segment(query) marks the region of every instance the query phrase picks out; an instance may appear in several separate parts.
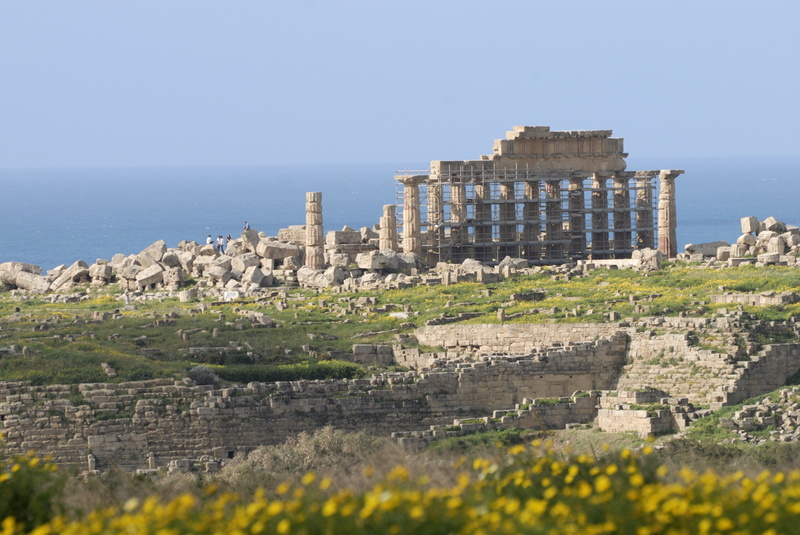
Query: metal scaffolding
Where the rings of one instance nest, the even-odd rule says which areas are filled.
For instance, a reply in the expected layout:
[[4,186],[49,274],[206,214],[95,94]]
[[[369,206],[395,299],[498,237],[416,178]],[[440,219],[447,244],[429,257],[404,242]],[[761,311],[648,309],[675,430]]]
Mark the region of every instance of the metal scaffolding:
[[[413,176],[418,179],[419,225],[422,255],[430,262],[443,261],[460,262],[469,257],[485,263],[498,262],[507,256],[529,259],[530,264],[559,264],[582,258],[629,258],[634,248],[655,247],[657,212],[656,180],[660,171],[623,171],[586,175],[559,173],[543,173],[527,167],[497,168],[465,162],[464,166],[450,166],[435,173],[428,171],[397,171],[398,176]],[[398,232],[400,236],[406,220],[403,208],[406,185],[397,181]]]

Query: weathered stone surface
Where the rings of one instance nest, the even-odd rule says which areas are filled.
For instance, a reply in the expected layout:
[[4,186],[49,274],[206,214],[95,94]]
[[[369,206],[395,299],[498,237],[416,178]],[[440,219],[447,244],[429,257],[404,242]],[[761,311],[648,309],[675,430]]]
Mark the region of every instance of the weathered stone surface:
[[786,232],[786,226],[783,222],[778,220],[775,218],[770,216],[764,220],[764,225],[767,230],[775,232],[779,234],[785,232]]
[[711,242],[696,244],[688,244],[684,247],[687,254],[700,254],[704,257],[715,257],[719,247],[727,246],[731,245],[725,241],[714,241],[716,242]]
[[179,251],[173,250],[167,250],[163,255],[160,261],[161,264],[166,267],[182,267],[181,260],[180,261]]
[[40,266],[33,265],[28,263],[12,261],[13,262],[6,262],[0,263],[0,271],[17,272],[26,272],[38,275],[41,275],[42,270]]
[[224,284],[231,280],[231,271],[219,265],[210,265],[204,272],[206,276],[207,276],[214,281],[222,282]]
[[466,259],[461,263],[460,268],[464,271],[470,273],[475,273],[479,271],[490,271],[492,270],[479,261],[474,259]]
[[[166,243],[162,240],[158,240],[149,246],[139,253],[140,258],[145,257],[149,257],[154,262],[160,262],[165,252],[166,254],[167,248]],[[143,266],[146,267],[150,265],[150,263],[141,262]]]
[[19,271],[14,278],[12,283],[18,287],[36,293],[45,293],[50,290],[51,285],[49,280],[46,277],[26,271]]
[[280,229],[277,236],[279,240],[302,246],[306,246],[306,225],[293,225],[283,229]]
[[242,232],[240,237],[244,246],[247,251],[255,253],[256,249],[260,242],[260,238],[258,232],[252,229],[250,229]]
[[330,247],[342,244],[361,244],[361,232],[346,226],[340,231],[331,231],[326,234],[326,244]]
[[720,261],[726,261],[730,258],[731,254],[731,246],[722,246],[717,249],[716,259]]
[[261,240],[256,248],[256,254],[262,258],[280,260],[291,257],[295,257],[300,258],[302,254],[302,250],[300,246],[293,244],[282,242],[266,240]]
[[249,268],[253,266],[260,266],[260,258],[254,253],[248,252],[232,258],[230,263],[231,269],[244,273]]
[[631,259],[637,261],[638,268],[642,270],[656,270],[660,268],[661,264],[666,258],[662,252],[656,249],[647,248],[643,249],[638,249],[633,251]]
[[63,274],[56,279],[51,285],[51,290],[56,291],[74,282],[84,282],[88,281],[89,275],[89,267],[83,260],[78,260],[65,270]]
[[242,274],[241,279],[242,284],[254,284],[260,287],[265,278],[265,275],[257,265],[251,265],[246,268]]
[[162,283],[164,275],[164,268],[158,264],[154,264],[143,269],[136,274],[135,279],[140,289]]
[[757,233],[759,229],[759,220],[755,217],[751,216],[749,217],[745,217],[740,219],[741,227],[741,232],[744,234]]
[[743,246],[747,247],[751,247],[756,245],[757,241],[756,237],[751,234],[743,234],[738,238],[736,243]]

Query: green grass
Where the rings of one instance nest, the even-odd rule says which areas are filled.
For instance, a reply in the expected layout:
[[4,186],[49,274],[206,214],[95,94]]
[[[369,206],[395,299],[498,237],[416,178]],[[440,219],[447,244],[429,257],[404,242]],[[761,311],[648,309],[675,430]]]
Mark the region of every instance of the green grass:
[[[396,344],[398,334],[412,335],[414,328],[444,315],[454,322],[459,314],[477,315],[465,323],[498,323],[497,310],[504,307],[508,323],[547,323],[605,322],[611,311],[623,318],[683,314],[696,317],[712,317],[721,306],[710,304],[710,297],[723,291],[793,291],[800,287],[800,272],[789,268],[744,266],[715,270],[680,264],[646,275],[629,270],[597,270],[569,281],[554,277],[548,270],[487,285],[467,282],[446,286],[418,286],[400,290],[345,293],[296,289],[283,296],[233,303],[206,303],[208,311],[198,312],[199,303],[180,303],[176,298],[133,303],[129,310],[112,288],[81,288],[90,298],[80,302],[61,304],[45,303],[41,297],[15,298],[0,292],[0,348],[16,346],[17,352],[0,358],[0,380],[31,380],[38,384],[120,381],[183,375],[196,364],[229,367],[236,370],[254,365],[252,375],[261,376],[266,366],[287,366],[312,360],[343,360],[348,356],[354,343]],[[780,322],[800,315],[800,304],[779,307],[744,307],[746,312],[760,319]],[[238,313],[242,310],[265,312],[275,321],[275,328],[257,327]],[[759,344],[794,340],[793,332],[755,332]],[[512,294],[543,290],[545,298],[537,302],[511,301]],[[120,317],[100,322],[92,321],[92,312],[118,313]],[[118,377],[111,380],[99,370],[102,361],[117,369]],[[375,298],[375,305],[364,307],[347,305],[364,297]],[[699,340],[713,350],[722,350],[725,346],[714,340]],[[411,311],[407,319],[391,317],[389,311]],[[24,346],[29,356],[20,354]]]

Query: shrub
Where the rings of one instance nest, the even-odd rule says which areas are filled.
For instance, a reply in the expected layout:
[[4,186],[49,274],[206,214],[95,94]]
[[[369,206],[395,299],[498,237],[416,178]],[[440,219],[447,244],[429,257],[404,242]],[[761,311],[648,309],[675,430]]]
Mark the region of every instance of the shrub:
[[197,385],[215,385],[219,380],[218,375],[208,367],[202,365],[198,365],[189,370],[188,375]]
[[25,529],[30,529],[49,521],[60,512],[60,506],[55,500],[63,487],[65,480],[56,470],[56,466],[47,459],[42,459],[31,453],[23,456],[14,456],[0,462],[0,519],[11,517]]

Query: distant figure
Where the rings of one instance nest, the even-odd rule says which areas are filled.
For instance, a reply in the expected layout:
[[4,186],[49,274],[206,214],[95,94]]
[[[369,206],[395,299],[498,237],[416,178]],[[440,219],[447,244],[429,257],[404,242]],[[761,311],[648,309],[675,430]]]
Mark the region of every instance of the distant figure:
[[232,240],[232,238],[230,234],[228,234],[226,238],[226,251],[230,246],[230,244]]
[[250,227],[247,221],[244,221],[244,225],[243,230],[245,231],[250,230]]
[[209,245],[213,244],[213,239],[210,234],[209,234],[206,241],[206,244]]
[[218,252],[222,253],[224,250],[225,242],[222,235],[218,235],[217,242],[217,248]]

